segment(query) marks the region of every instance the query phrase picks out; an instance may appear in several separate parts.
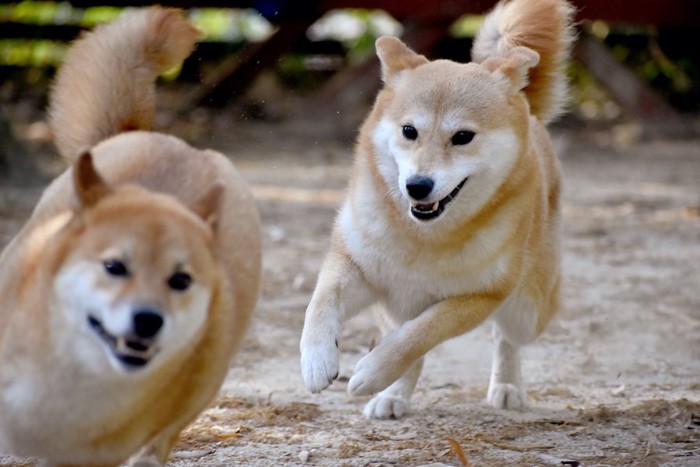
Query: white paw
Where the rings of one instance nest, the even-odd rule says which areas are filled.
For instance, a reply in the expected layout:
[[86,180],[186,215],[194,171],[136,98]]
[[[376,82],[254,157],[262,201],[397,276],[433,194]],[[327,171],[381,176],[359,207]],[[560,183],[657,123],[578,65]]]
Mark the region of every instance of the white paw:
[[399,396],[380,395],[380,394],[371,399],[364,407],[363,413],[366,418],[373,419],[398,419],[403,417],[408,411],[410,405],[408,400]]
[[386,371],[391,366],[387,362],[383,362],[380,356],[381,350],[377,347],[358,361],[355,367],[354,372],[348,383],[348,392],[355,396],[361,396],[373,394],[383,390],[389,386],[396,378],[387,377]]
[[497,383],[490,385],[487,397],[489,404],[496,408],[501,409],[515,410],[525,408],[527,405],[527,397],[523,389],[516,385],[507,383]]
[[322,344],[301,346],[301,370],[304,383],[308,390],[313,393],[318,393],[326,388],[338,377],[339,371],[339,363],[340,353],[334,340],[330,340]]

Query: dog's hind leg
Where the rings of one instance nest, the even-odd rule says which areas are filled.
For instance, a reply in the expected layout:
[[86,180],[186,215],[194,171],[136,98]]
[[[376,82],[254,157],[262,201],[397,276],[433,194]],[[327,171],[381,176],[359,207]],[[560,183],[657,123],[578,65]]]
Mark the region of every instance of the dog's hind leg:
[[378,394],[369,401],[364,408],[363,413],[367,418],[382,419],[398,419],[407,413],[410,407],[410,398],[415,388],[418,379],[422,370],[424,358],[419,358],[402,376],[387,388]]
[[538,315],[537,311],[530,300],[525,299],[522,295],[515,294],[508,298],[494,316],[493,338],[495,347],[493,356],[492,369],[487,399],[490,405],[500,409],[521,409],[527,405],[527,396],[522,386],[521,367],[519,348],[523,345],[527,344],[536,338],[536,328]]
[[519,347],[509,342],[502,333],[497,324],[494,324],[493,333],[495,346],[492,365],[492,369],[487,399],[490,405],[500,409],[520,409],[527,405],[527,396],[522,386]]

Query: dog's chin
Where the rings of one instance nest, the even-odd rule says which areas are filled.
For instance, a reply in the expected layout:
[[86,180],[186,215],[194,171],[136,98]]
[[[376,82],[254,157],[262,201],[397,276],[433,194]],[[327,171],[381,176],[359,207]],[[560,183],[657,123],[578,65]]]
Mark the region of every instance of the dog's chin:
[[410,212],[413,217],[419,221],[426,222],[434,220],[438,218],[442,215],[449,203],[451,203],[458,195],[468,180],[468,177],[463,180],[445,197],[438,201],[431,203],[426,203],[414,202],[410,208]]
[[137,370],[145,368],[155,355],[157,351],[157,347],[155,343],[154,339],[142,339],[134,337],[115,336],[109,333],[98,319],[92,316],[88,316],[88,324],[90,328],[108,349],[112,356],[118,361],[122,368],[129,370]]

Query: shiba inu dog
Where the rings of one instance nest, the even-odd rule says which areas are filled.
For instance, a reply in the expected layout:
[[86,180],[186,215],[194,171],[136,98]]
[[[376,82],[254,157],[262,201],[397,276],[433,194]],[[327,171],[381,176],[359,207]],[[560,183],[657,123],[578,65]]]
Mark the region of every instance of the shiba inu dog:
[[368,395],[380,392],[365,406],[364,415],[371,418],[399,418],[408,410],[410,398],[422,368],[423,355],[441,342],[469,331],[490,317],[494,320],[495,355],[487,399],[494,407],[516,409],[527,404],[520,373],[519,347],[535,339],[559,307],[560,268],[559,225],[560,169],[544,125],[560,114],[567,95],[565,68],[572,39],[572,7],[563,0],[516,0],[501,3],[488,15],[472,48],[473,63],[460,64],[445,60],[429,61],[392,37],[382,37],[375,42],[385,84],[361,129],[348,194],[336,220],[330,248],[306,314],[300,345],[302,377],[308,390],[317,394],[338,377],[341,322],[371,305],[381,305],[383,340],[357,363],[347,388],[352,395]]
[[175,10],[152,8],[129,11],[111,24],[101,26],[75,42],[57,76],[50,101],[50,121],[61,156],[74,164],[47,188],[26,225],[2,253],[0,265],[0,451],[45,459],[57,465],[118,465],[131,457],[140,465],[164,465],[179,434],[214,397],[224,379],[232,357],[242,340],[258,296],[260,276],[259,218],[252,195],[228,158],[214,151],[196,149],[172,136],[148,131],[154,111],[154,83],[157,76],[185,58],[193,48],[199,33]]

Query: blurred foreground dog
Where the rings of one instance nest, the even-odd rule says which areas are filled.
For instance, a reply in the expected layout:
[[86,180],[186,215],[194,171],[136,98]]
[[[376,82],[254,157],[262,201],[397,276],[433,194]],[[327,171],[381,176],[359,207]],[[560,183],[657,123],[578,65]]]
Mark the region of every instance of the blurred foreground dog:
[[365,406],[364,415],[373,418],[397,418],[406,413],[426,352],[447,339],[466,333],[488,318],[494,318],[495,353],[487,401],[497,408],[520,408],[527,402],[520,375],[519,347],[535,339],[559,307],[560,266],[559,239],[560,169],[544,125],[560,114],[567,97],[565,70],[572,38],[572,7],[563,0],[515,0],[499,4],[487,17],[472,49],[473,63],[460,64],[445,60],[428,61],[391,36],[378,39],[376,45],[385,84],[360,132],[350,189],[335,225],[331,246],[306,315],[300,346],[302,375],[307,388],[314,393],[324,390],[338,375],[341,322],[368,306],[380,304],[383,340],[357,363],[347,389],[354,395],[378,394]]
[[164,464],[181,430],[212,400],[225,377],[231,357],[241,343],[257,298],[260,274],[259,218],[251,194],[228,159],[215,151],[194,149],[175,137],[148,131],[154,111],[154,82],[158,74],[176,65],[190,53],[199,33],[174,10],[155,8],[129,11],[112,24],[101,26],[75,43],[57,77],[50,104],[50,120],[60,154],[74,164],[48,187],[28,222],[0,258],[0,449],[19,455],[45,458],[56,464],[85,465],[119,465],[133,454],[147,465]]

